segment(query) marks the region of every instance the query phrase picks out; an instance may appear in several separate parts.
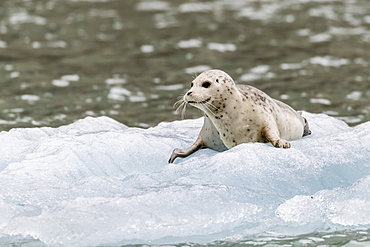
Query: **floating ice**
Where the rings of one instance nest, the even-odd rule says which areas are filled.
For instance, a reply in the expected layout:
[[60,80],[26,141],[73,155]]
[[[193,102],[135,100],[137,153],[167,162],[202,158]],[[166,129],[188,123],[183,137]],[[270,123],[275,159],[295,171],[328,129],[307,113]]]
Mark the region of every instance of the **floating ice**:
[[346,95],[346,98],[349,99],[357,101],[361,99],[362,95],[362,92],[358,91],[354,91]]
[[189,74],[200,73],[207,70],[211,69],[212,68],[208,65],[201,65],[193,67],[185,68],[185,73]]
[[140,48],[141,52],[144,53],[150,53],[154,51],[154,46],[152,45],[142,45]]
[[198,3],[194,2],[196,3],[182,3],[179,7],[179,11],[182,12],[209,12],[213,10],[216,7],[214,3],[210,2],[204,3]]
[[311,98],[310,101],[310,103],[315,103],[313,104],[318,103],[316,104],[330,105],[332,104],[330,100],[322,98]]
[[150,129],[130,128],[108,117],[86,118],[69,125],[56,128],[36,128],[14,129],[0,133],[1,148],[0,160],[0,243],[12,239],[37,239],[50,246],[88,246],[139,243],[163,244],[189,242],[203,243],[218,240],[238,241],[256,236],[276,234],[296,235],[316,231],[329,231],[370,227],[370,122],[349,128],[344,122],[326,115],[303,113],[310,123],[312,135],[292,142],[292,149],[276,149],[269,144],[257,143],[243,144],[224,152],[203,149],[184,159],[177,159],[175,165],[166,163],[174,147],[188,147],[197,138],[203,119],[188,120],[163,123]]
[[124,88],[117,86],[111,88],[108,94],[108,98],[114,100],[121,100],[121,101],[125,100],[127,96],[132,96],[132,92]]
[[75,2],[86,2],[99,3],[108,2],[112,0],[70,0],[68,1]]
[[220,43],[208,43],[207,48],[210,50],[215,50],[220,52],[224,52],[228,51],[232,52],[237,50],[237,48],[235,44],[228,43],[224,44]]
[[243,74],[240,78],[241,81],[252,81],[260,79],[267,79],[275,77],[275,74],[272,72],[268,72],[270,68],[270,66],[266,65],[258,65],[250,70],[250,73]]
[[0,40],[0,48],[7,48],[7,42]]
[[251,72],[257,74],[263,74],[268,72],[270,68],[270,66],[268,65],[259,65],[251,69]]
[[47,24],[47,22],[46,18],[38,16],[32,16],[25,12],[19,12],[11,15],[9,19],[9,23],[13,25],[16,24],[32,23],[38,25],[43,25]]
[[201,46],[202,45],[202,41],[197,39],[192,39],[188,40],[183,40],[178,42],[177,45],[180,48],[184,49],[193,48],[197,48]]
[[168,91],[179,90],[184,88],[184,84],[175,84],[171,85],[159,85],[155,87],[158,90]]
[[309,59],[309,62],[312,64],[316,64],[324,66],[333,67],[340,67],[340,66],[349,64],[350,62],[348,59],[331,57],[332,56],[325,56],[323,57],[314,57]]
[[24,94],[25,95],[21,95],[20,98],[22,100],[24,100],[30,102],[34,102],[40,100],[40,97],[36,95]]
[[114,78],[110,78],[105,81],[106,84],[111,85],[125,84],[127,82],[125,78],[120,78],[116,77]]
[[158,1],[142,1],[136,5],[136,10],[141,11],[166,11],[170,9],[170,5],[168,2]]
[[11,72],[9,76],[11,77],[9,78],[16,78],[20,76],[20,72],[16,71],[12,71],[14,72]]
[[331,34],[325,33],[320,33],[309,37],[310,42],[317,43],[323,42],[327,42],[327,41],[331,40],[332,36]]
[[52,84],[57,87],[67,87],[71,84],[70,83],[68,80],[64,80],[58,79],[56,80],[52,80]]
[[79,75],[63,75],[61,78],[61,80],[72,81],[79,81],[80,79]]
[[284,70],[293,70],[300,69],[304,66],[303,65],[298,63],[298,64],[296,63],[292,64],[294,63],[288,64],[289,63],[284,63],[280,65],[280,68]]

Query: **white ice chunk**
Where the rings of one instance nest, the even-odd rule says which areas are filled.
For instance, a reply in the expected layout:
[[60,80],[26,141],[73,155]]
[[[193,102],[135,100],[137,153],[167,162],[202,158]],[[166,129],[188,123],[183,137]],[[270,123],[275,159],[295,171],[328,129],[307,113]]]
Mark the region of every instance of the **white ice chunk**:
[[70,84],[71,83],[67,80],[63,80],[57,79],[59,80],[53,80],[52,83],[54,86],[59,87],[68,87]]
[[237,48],[235,44],[227,43],[208,43],[207,46],[208,49],[211,50],[215,50],[221,52],[225,52],[229,51],[232,52],[237,50]]
[[312,103],[314,103],[326,105],[331,105],[331,101],[327,99],[321,98],[311,98],[310,101]]
[[21,95],[20,98],[21,100],[30,101],[32,102],[40,100],[40,97],[38,95],[24,94],[25,95]]
[[136,6],[136,10],[141,11],[166,11],[170,9],[170,3],[162,1],[140,1]]
[[202,41],[197,39],[192,39],[188,40],[183,40],[178,42],[177,45],[180,48],[184,49],[193,48],[197,48],[201,46],[202,45]]
[[202,149],[186,158],[178,158],[174,164],[167,163],[173,148],[185,148],[194,142],[203,123],[203,119],[177,121],[146,129],[128,127],[108,117],[93,118],[89,117],[59,128],[21,128],[0,132],[1,151],[0,156],[0,239],[15,236],[38,239],[49,246],[91,246],[100,245],[204,243],[226,239],[241,240],[270,232],[292,235],[305,233],[370,227],[370,162],[370,121],[352,128],[342,121],[323,114],[302,113],[309,121],[312,135],[293,141],[291,149],[279,149],[265,143],[252,143],[242,144],[224,152]]
[[61,80],[70,81],[79,81],[80,78],[79,75],[63,75],[61,78]]
[[14,13],[9,17],[9,21],[11,25],[17,24],[32,23],[38,25],[43,25],[47,24],[47,19],[43,17],[37,16],[32,16],[30,15],[26,12],[17,12],[19,13]]
[[200,73],[204,71],[212,69],[211,68],[211,67],[207,65],[198,65],[200,66],[190,67],[185,69],[185,73],[189,74]]
[[109,85],[114,85],[125,84],[127,82],[125,78],[110,78],[106,79],[105,83]]
[[350,62],[348,59],[338,58],[333,57],[329,56],[326,56],[322,57],[316,57],[310,58],[309,62],[312,64],[318,64],[323,66],[334,67],[340,67],[340,66],[349,64]]
[[184,85],[182,84],[174,84],[172,85],[159,85],[155,87],[158,90],[168,91],[179,90],[184,88]]
[[142,45],[140,48],[141,52],[144,53],[151,53],[155,50],[153,45],[148,45],[148,44],[146,45]]
[[115,86],[110,89],[108,96],[109,99],[116,100],[121,100],[121,101],[125,100],[127,96],[132,96],[132,92],[126,89],[121,87]]
[[0,40],[0,48],[7,48],[7,42]]

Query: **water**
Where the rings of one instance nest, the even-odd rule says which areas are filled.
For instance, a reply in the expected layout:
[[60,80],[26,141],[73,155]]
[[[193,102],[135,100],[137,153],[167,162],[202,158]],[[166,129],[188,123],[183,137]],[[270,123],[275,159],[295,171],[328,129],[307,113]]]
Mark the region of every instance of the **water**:
[[[219,68],[225,70],[239,83],[251,84],[298,109],[316,113],[324,112],[342,119],[354,126],[370,119],[368,99],[370,94],[369,71],[370,3],[366,0],[326,1],[283,0],[277,1],[181,1],[55,0],[3,0],[0,4],[0,82],[2,90],[0,102],[0,123],[2,131],[16,127],[57,126],[70,123],[85,116],[109,116],[129,126],[153,126],[163,121],[172,121],[181,117],[174,114],[173,104],[178,96],[185,92],[195,75],[208,68]],[[187,118],[202,116],[197,110],[188,110]]]
[[[209,68],[218,68],[226,71],[239,83],[249,84],[261,89],[273,97],[282,100],[297,109],[315,113],[325,113],[343,120],[353,126],[370,120],[369,98],[370,94],[370,52],[370,2],[366,0],[320,1],[293,0],[183,1],[81,0],[1,0],[0,8],[0,130],[9,130],[16,127],[62,126],[88,116],[109,116],[129,126],[149,127],[165,121],[179,120],[180,116],[174,113],[173,104],[178,96],[186,91],[195,75]],[[345,236],[342,243],[350,240],[361,241],[364,237],[363,231],[345,231],[337,233]],[[199,111],[189,108],[186,118],[195,118],[202,115]],[[289,239],[276,239],[266,243],[290,244]],[[317,237],[316,233],[293,241],[301,241]],[[261,241],[254,238],[252,242]]]

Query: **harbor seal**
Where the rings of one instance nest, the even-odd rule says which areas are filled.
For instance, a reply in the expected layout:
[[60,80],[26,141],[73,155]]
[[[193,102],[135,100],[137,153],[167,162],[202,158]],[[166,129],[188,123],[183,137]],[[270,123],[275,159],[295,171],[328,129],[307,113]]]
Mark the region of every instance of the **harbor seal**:
[[223,71],[219,70],[209,70],[202,73],[193,80],[189,90],[180,101],[181,103],[180,107],[185,107],[189,104],[200,109],[204,114],[204,124],[196,141],[189,147],[185,149],[174,149],[169,161],[170,164],[178,157],[186,157],[198,150],[204,148],[209,148],[218,151],[224,151],[242,143],[255,142],[269,143],[278,148],[290,148],[291,144],[287,141],[303,138],[301,137],[311,134],[307,120],[301,116],[301,114],[283,102],[273,99],[259,89],[246,85],[236,85],[231,77]]

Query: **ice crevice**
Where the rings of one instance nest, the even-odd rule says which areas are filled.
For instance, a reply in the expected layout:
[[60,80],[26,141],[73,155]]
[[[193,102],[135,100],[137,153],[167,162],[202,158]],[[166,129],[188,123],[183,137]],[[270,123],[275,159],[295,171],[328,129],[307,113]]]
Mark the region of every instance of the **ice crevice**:
[[337,230],[360,227],[370,228],[370,121],[351,128],[342,121],[323,114],[303,113],[312,128],[312,135],[292,142],[292,149],[276,149],[269,144],[257,143],[244,144],[220,153],[205,148],[184,159],[178,158],[174,164],[167,163],[173,148],[189,146],[196,138],[202,125],[202,119],[165,122],[149,129],[131,128],[107,117],[88,117],[58,128],[22,128],[0,132],[2,146],[0,154],[0,223],[0,243],[5,239],[31,236],[50,246],[92,246],[103,244],[159,243],[210,242],[217,240],[240,240],[252,236],[274,234],[294,235],[323,230]]

